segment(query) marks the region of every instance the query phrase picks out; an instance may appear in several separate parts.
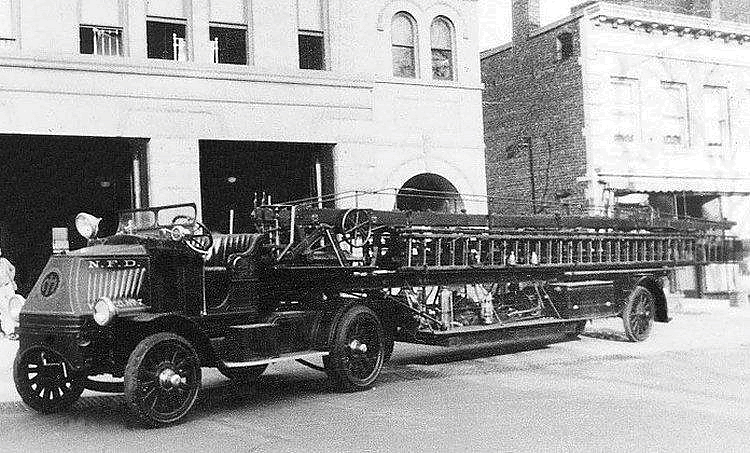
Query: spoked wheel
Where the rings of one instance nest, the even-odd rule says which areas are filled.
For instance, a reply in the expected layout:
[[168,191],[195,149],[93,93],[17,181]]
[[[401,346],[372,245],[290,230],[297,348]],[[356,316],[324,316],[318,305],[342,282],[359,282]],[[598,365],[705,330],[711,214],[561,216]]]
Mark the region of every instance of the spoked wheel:
[[355,305],[347,310],[342,316],[331,333],[330,340],[330,355],[324,358],[324,365],[329,376],[338,388],[345,391],[353,391],[369,388],[377,378],[383,366],[385,351],[383,330],[378,316],[369,308],[363,305]]
[[233,381],[245,383],[250,383],[256,381],[263,373],[267,369],[268,365],[261,365],[237,368],[229,368],[220,364],[217,368],[223,375]]
[[354,247],[361,247],[369,241],[372,235],[372,215],[368,210],[360,209],[350,209],[344,213],[341,224],[342,235],[345,242]]
[[150,336],[141,341],[131,354],[126,367],[124,380],[125,396],[128,408],[140,423],[154,427],[164,426],[177,422],[187,414],[196,400],[201,383],[201,371],[199,359],[195,350],[189,342],[182,337],[171,333],[159,333]]
[[84,389],[82,381],[73,371],[69,365],[60,354],[40,346],[34,346],[17,354],[14,364],[14,379],[16,388],[23,401],[36,411],[44,413],[52,413],[67,409],[79,398]]
[[629,340],[635,342],[643,341],[649,337],[654,322],[655,300],[651,292],[643,287],[637,286],[630,295],[622,315],[625,333]]

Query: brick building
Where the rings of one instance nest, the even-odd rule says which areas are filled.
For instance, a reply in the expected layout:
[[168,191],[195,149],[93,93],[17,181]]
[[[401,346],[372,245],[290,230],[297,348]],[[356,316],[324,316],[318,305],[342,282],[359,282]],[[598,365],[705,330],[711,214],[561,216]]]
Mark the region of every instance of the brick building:
[[611,213],[615,206],[634,205],[648,213],[652,209],[663,215],[702,217],[712,219],[727,218],[738,223],[732,232],[750,240],[750,143],[750,12],[745,1],[636,0],[632,1],[587,2],[572,9],[570,16],[540,28],[538,0],[513,1],[514,42],[481,52],[482,79],[485,84],[484,115],[487,156],[488,194],[497,197],[490,207],[492,211],[528,210],[530,205],[501,203],[503,198],[531,200],[537,211],[545,209],[545,203],[569,202],[590,212]]
[[[277,202],[338,192],[394,188],[390,197],[342,201],[340,206],[366,203],[377,208],[418,208],[402,188],[485,194],[485,170],[475,0],[42,0],[0,0],[0,203],[0,240],[4,253],[18,266],[21,288],[28,288],[50,253],[50,228],[71,225],[75,213],[85,210],[100,216],[133,206],[196,202],[205,223],[214,230],[228,230],[228,211],[235,208],[237,232],[249,226],[252,200],[264,192]],[[486,205],[448,194],[443,201],[420,200],[430,209],[462,209],[486,213]],[[81,240],[71,233],[72,246]]]
[[[750,24],[724,20],[728,18],[750,22],[748,9],[736,1],[689,1],[685,0],[590,2],[574,8],[570,16],[540,28],[538,0],[518,0],[513,2],[513,42],[481,53],[482,78],[486,86],[484,97],[485,139],[487,146],[488,193],[495,196],[537,200],[538,208],[546,201],[576,202],[603,213],[616,204],[637,201],[667,214],[715,218],[722,216],[740,222],[735,232],[750,239],[750,224],[743,219],[750,192],[750,81]],[[510,209],[496,202],[494,209]]]

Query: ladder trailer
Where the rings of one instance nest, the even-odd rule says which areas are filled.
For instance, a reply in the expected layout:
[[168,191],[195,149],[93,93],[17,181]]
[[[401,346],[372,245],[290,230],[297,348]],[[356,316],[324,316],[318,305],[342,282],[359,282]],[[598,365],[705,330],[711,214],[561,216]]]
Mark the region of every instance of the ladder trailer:
[[117,234],[97,239],[95,217],[79,214],[78,229],[91,240],[86,248],[53,254],[20,312],[20,347],[14,366],[15,385],[24,402],[41,413],[68,409],[86,389],[123,392],[130,413],[145,426],[164,426],[181,421],[194,405],[201,383],[201,367],[215,367],[232,380],[253,381],[273,362],[294,360],[327,373],[337,388],[348,391],[366,389],[374,384],[396,341],[445,346],[564,341],[581,333],[588,319],[621,316],[627,339],[643,342],[650,334],[653,322],[669,322],[663,283],[669,272],[679,267],[729,263],[741,258],[741,243],[725,233],[732,224],[677,219],[550,215],[504,216],[325,208],[309,204],[264,204],[253,209],[255,232],[214,234],[198,221],[194,204],[139,209],[122,212]]

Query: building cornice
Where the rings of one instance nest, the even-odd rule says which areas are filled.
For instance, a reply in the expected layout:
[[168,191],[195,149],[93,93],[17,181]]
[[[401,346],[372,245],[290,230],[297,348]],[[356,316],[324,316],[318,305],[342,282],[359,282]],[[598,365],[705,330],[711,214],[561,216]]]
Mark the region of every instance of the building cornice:
[[614,28],[626,28],[632,30],[639,30],[651,33],[673,34],[682,37],[691,37],[697,39],[703,37],[713,40],[720,39],[726,42],[750,43],[750,25],[734,22],[712,19],[689,15],[673,13],[603,2],[598,2],[581,9],[585,17],[591,19],[596,26],[610,26]]

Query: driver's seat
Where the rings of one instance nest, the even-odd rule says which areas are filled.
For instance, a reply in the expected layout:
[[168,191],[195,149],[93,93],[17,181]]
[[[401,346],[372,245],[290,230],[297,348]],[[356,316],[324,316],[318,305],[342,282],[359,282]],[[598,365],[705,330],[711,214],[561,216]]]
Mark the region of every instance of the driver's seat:
[[213,244],[204,258],[205,268],[208,272],[212,270],[218,271],[222,271],[227,269],[229,257],[234,254],[248,252],[263,234],[251,233],[226,234],[212,233]]

